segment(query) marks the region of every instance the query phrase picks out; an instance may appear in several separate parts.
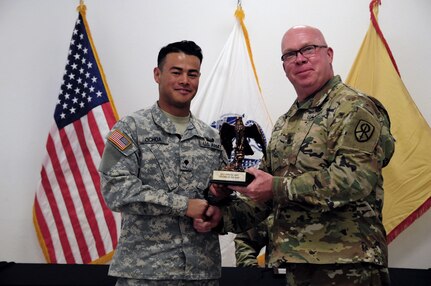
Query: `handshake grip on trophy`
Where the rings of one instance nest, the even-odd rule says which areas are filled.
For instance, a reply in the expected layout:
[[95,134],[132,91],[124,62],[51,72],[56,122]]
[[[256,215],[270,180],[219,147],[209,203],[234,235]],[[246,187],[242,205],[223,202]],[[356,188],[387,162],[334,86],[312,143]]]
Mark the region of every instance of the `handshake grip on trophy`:
[[[232,162],[227,165],[226,167],[221,170],[214,170],[211,182],[213,183],[225,185],[240,185],[244,186],[249,184],[254,178],[254,176],[244,171],[243,163],[245,156],[255,154],[249,143],[249,139],[253,139],[262,148],[262,152],[265,157],[266,151],[264,136],[259,128],[255,123],[245,126],[242,120],[242,117],[238,116],[235,120],[235,123],[232,125],[226,122],[221,125],[220,130],[221,143],[229,158],[234,151]],[[235,147],[233,147],[233,142],[235,139]]]

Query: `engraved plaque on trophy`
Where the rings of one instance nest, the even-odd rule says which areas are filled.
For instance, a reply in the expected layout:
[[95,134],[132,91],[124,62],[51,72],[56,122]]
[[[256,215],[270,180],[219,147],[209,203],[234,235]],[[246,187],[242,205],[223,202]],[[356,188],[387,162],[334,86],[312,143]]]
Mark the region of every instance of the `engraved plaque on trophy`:
[[[235,120],[235,123],[232,125],[226,122],[221,125],[220,130],[221,143],[229,157],[234,151],[232,162],[227,165],[226,167],[221,170],[214,170],[211,183],[226,185],[248,185],[254,178],[254,176],[244,171],[243,162],[245,156],[254,154],[248,139],[254,139],[257,144],[259,144],[262,149],[263,154],[265,155],[265,141],[262,132],[256,124],[252,124],[246,127],[242,121],[242,117],[238,116]],[[233,145],[233,141],[235,141],[235,148]]]

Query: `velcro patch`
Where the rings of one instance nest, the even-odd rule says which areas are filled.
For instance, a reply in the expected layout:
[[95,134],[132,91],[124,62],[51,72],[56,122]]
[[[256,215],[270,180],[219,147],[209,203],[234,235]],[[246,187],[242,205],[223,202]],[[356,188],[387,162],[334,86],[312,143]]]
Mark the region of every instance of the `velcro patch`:
[[124,135],[123,133],[118,130],[115,130],[109,135],[108,140],[111,142],[118,148],[122,151],[124,151],[127,147],[131,145],[131,140]]
[[221,144],[217,144],[213,142],[206,139],[205,140],[201,140],[199,141],[199,145],[204,148],[208,148],[212,149],[221,150]]
[[373,152],[373,151],[377,144],[380,136],[381,126],[377,120],[372,114],[365,110],[360,107],[354,114],[350,121],[346,127],[346,133],[342,141],[341,145],[351,148],[368,152]]
[[365,142],[369,140],[372,136],[375,128],[374,127],[372,124],[364,120],[359,120],[359,121],[355,129],[355,136],[358,142]]

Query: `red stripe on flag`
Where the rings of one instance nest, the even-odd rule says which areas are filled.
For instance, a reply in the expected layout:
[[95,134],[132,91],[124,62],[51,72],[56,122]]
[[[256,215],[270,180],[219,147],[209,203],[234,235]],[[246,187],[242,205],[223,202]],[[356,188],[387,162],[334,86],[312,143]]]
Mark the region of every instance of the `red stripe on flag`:
[[[63,172],[62,167],[55,152],[55,148],[54,143],[51,138],[47,144],[48,151],[53,167],[55,175],[59,184],[60,191],[63,197],[66,207],[69,216],[71,221],[71,226],[76,238],[83,263],[91,261],[91,257],[89,252],[78,216],[71,196],[71,192],[65,178],[65,174]],[[76,165],[76,160],[72,151],[68,140],[67,135],[63,129],[59,129],[59,134],[62,144],[62,146],[69,164],[70,169],[66,170],[66,173],[72,172],[72,174],[76,173],[77,163]],[[63,162],[66,164],[63,168],[67,168],[67,162]],[[82,185],[82,181],[76,183]],[[77,179],[75,177],[75,182]]]
[[[92,175],[93,181],[100,204],[102,208],[107,227],[110,234],[113,248],[115,248],[117,244],[117,238],[118,234],[117,233],[116,222],[113,214],[111,210],[107,206],[100,189],[100,176],[96,168],[94,169],[96,173],[94,177]],[[100,153],[101,158],[103,153],[105,143],[100,133],[99,129],[99,125],[94,116],[92,111],[88,113],[88,122],[91,132],[94,141]],[[106,122],[102,122],[99,124],[106,124]]]
[[[76,262],[74,257],[72,251],[67,235],[63,221],[62,216],[60,212],[48,178],[46,171],[43,166],[41,172],[41,177],[43,189],[47,198],[49,205],[57,231],[57,234],[59,238],[63,253],[67,263],[74,263]],[[56,149],[52,150],[50,144],[51,138],[49,135],[47,144],[48,152],[55,152]]]
[[101,105],[105,115],[108,125],[109,129],[111,129],[113,127],[117,120],[114,114],[111,106],[109,102]]
[[48,262],[51,263],[57,263],[57,260],[52,239],[51,234],[44,216],[41,210],[37,196],[35,196],[35,205],[34,203],[35,214],[37,222],[38,227],[41,232],[43,236],[44,249],[45,248],[46,249],[48,257]]
[[431,205],[431,198],[429,198],[412,213],[408,216],[389,233],[387,235],[387,241],[388,245],[390,243],[402,232],[427,211],[430,209]]
[[373,11],[374,7],[378,8],[378,4],[379,6],[381,4],[381,0],[372,0],[369,5],[370,11],[371,16],[370,14],[371,21],[376,31],[385,47],[393,65],[399,76],[400,74],[398,68],[398,67],[388,44],[381,30],[376,16]]
[[103,152],[105,144],[104,141],[103,137],[101,136],[97,121],[96,120],[92,111],[89,111],[87,115],[88,124],[90,128],[91,134],[97,148],[100,157],[102,157]]
[[[98,223],[89,197],[95,194],[87,193],[92,189],[88,190],[83,183],[81,186],[78,186],[80,196],[82,200],[86,216],[88,221],[90,225],[90,229],[94,237],[94,240],[99,257],[106,254],[105,247],[102,240]],[[101,198],[100,193],[100,188],[99,175],[87,146],[85,143],[88,139],[84,134],[82,123],[79,119],[73,123],[76,133],[84,158],[87,168],[93,183],[95,189],[95,193],[98,198],[100,203]],[[79,179],[75,178],[78,182],[82,182],[82,178],[80,173],[76,171],[76,176],[80,177]],[[74,174],[75,177],[75,171]]]
[[[94,236],[95,234],[94,240],[96,243],[96,248],[100,256],[100,250],[103,254],[103,245],[102,248],[98,244],[100,241],[100,237],[99,228],[96,221],[93,208],[92,208],[91,204],[84,181],[80,172],[78,162],[66,132],[64,129],[60,129],[60,136],[62,143],[63,148],[64,148],[71,172],[75,182],[77,188],[76,191],[80,198],[89,227]],[[89,242],[86,242],[85,235],[82,231],[82,227],[83,226],[79,225],[79,230],[80,230],[78,242],[80,243],[80,250],[82,253],[83,263],[88,263],[92,261],[91,256],[89,252]],[[73,123],[76,133],[76,129],[77,123],[81,124],[79,120]],[[80,140],[85,140],[85,138],[81,138]],[[79,220],[77,223],[80,224]]]

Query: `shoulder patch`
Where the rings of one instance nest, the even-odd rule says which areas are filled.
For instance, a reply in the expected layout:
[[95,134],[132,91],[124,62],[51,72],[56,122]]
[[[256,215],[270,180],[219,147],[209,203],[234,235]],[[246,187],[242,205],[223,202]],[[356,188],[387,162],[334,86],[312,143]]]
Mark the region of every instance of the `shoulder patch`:
[[359,108],[354,114],[346,127],[346,132],[343,139],[342,145],[351,148],[368,152],[372,152],[378,143],[380,135],[381,130],[381,126],[378,120],[373,115],[361,108]]
[[359,121],[356,126],[355,131],[355,136],[357,141],[360,142],[365,142],[369,140],[372,136],[375,128],[372,124],[365,120],[359,120]]
[[111,142],[120,150],[123,151],[128,147],[131,145],[131,140],[118,130],[115,130],[109,135],[108,140]]

